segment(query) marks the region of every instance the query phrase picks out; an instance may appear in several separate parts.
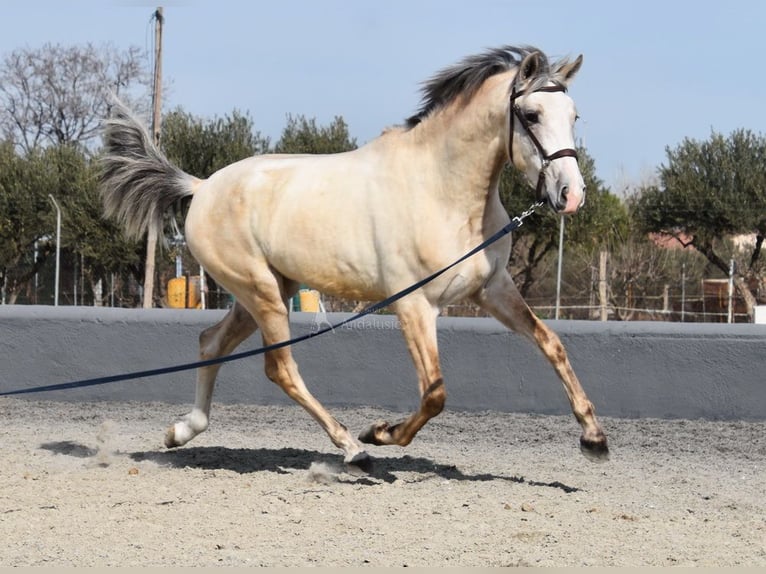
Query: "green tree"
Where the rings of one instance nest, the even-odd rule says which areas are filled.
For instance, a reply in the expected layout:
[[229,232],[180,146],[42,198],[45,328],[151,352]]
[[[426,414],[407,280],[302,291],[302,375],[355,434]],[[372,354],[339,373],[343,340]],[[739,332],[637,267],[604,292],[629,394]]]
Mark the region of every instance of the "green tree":
[[[14,145],[8,142],[0,146],[0,271],[6,299],[10,303],[14,303],[22,292],[30,292],[32,279],[48,265],[55,252],[55,230],[56,212],[48,195],[54,196],[62,211],[61,248],[62,261],[77,261],[83,275],[92,287],[100,279],[106,279],[107,273],[127,270],[138,273],[138,246],[131,242],[126,242],[113,224],[104,220],[91,158],[81,149],[71,144],[50,146],[43,149],[37,148],[23,155],[18,153]],[[62,277],[73,272],[62,265]]]
[[80,272],[88,284],[92,291],[100,280],[105,285],[111,273],[121,274],[128,273],[137,278],[143,274],[142,244],[127,239],[114,222],[104,218],[101,198],[97,188],[96,167],[94,160],[73,145],[62,145],[46,150],[50,163],[56,170],[58,176],[57,197],[62,207],[62,249],[66,250],[76,259],[81,267]]
[[766,139],[747,130],[736,130],[727,137],[714,132],[708,140],[698,141],[687,138],[674,149],[666,148],[667,163],[659,168],[659,185],[643,188],[637,201],[636,213],[645,231],[664,234],[674,237],[685,246],[692,246],[706,257],[710,264],[726,276],[729,271],[729,260],[733,255],[730,238],[739,234],[755,234],[757,240],[747,254],[745,264],[739,265],[733,280],[751,315],[756,302],[756,291],[750,287],[760,281],[760,254],[766,228]]
[[[31,278],[41,269],[47,256],[55,250],[55,220],[54,209],[47,195],[56,191],[57,185],[55,174],[46,160],[44,152],[37,150],[23,157],[16,153],[14,144],[8,141],[0,144],[0,277],[4,301],[14,303]],[[33,258],[34,249],[36,242],[38,247],[38,259]]]
[[274,152],[281,153],[329,154],[353,150],[357,147],[356,139],[350,137],[348,127],[344,120],[341,116],[336,116],[328,126],[318,126],[314,118],[308,119],[302,115],[294,116],[288,115],[286,125],[279,140],[276,144]]
[[[580,169],[586,186],[586,203],[574,216],[566,216],[565,227],[565,236],[568,248],[575,246],[591,251],[607,245],[616,237],[625,232],[628,224],[627,210],[596,175],[595,162],[583,147],[578,149]],[[522,295],[529,295],[544,273],[543,261],[557,250],[561,217],[544,207],[538,210],[534,217],[528,218],[522,227],[514,233],[511,261],[511,271]],[[512,218],[527,208],[534,199],[531,187],[516,170],[507,167],[500,179],[500,198]]]
[[269,150],[269,139],[254,131],[252,119],[236,110],[222,118],[202,119],[178,108],[163,117],[161,144],[168,158],[186,172],[201,178],[207,178],[216,171],[234,162]]

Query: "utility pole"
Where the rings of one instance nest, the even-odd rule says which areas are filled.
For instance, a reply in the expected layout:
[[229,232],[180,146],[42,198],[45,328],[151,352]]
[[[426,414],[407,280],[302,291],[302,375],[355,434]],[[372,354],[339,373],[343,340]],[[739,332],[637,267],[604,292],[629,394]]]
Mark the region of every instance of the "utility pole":
[[733,301],[734,287],[734,275],[735,263],[733,258],[730,260],[728,282],[728,287],[727,308],[728,306],[727,321],[729,323],[733,323],[734,321]]
[[682,288],[681,303],[681,322],[685,322],[685,281],[686,283],[685,263],[682,263],[681,290]]
[[[161,129],[161,94],[162,86],[161,79],[162,75],[161,62],[162,30],[164,19],[162,7],[158,7],[153,15],[155,22],[155,52],[153,86],[153,106],[152,133],[155,144],[159,146]],[[145,265],[145,273],[143,295],[143,308],[153,308],[154,277],[155,273],[156,252],[159,230],[150,223],[147,236],[147,253]]]
[[155,57],[153,87],[153,114],[152,127],[155,144],[159,145],[161,129],[161,106],[162,84],[162,35],[164,22],[163,7],[158,7],[154,14],[156,24],[155,29]]

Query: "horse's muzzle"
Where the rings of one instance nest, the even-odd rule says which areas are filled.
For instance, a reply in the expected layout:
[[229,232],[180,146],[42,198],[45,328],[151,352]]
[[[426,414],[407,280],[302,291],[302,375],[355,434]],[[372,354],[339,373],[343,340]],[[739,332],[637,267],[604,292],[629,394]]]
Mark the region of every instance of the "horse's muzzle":
[[559,192],[558,197],[554,200],[549,195],[549,204],[554,211],[561,214],[571,214],[576,212],[584,205],[585,199],[585,188],[582,188],[581,194],[575,193],[570,189],[568,185],[564,185]]

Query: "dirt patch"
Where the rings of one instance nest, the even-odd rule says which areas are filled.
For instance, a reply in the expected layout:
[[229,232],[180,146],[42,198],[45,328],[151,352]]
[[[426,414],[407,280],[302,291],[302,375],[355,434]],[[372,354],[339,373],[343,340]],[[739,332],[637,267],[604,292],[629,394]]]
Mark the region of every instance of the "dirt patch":
[[[169,451],[162,446],[163,430],[185,409],[168,404],[39,402],[7,398],[0,400],[0,565],[141,566],[155,565],[328,566],[698,565],[703,566],[766,565],[766,423],[602,419],[613,449],[610,462],[592,465],[576,450],[580,430],[572,418],[498,413],[445,413],[427,425],[408,448],[371,447],[375,467],[369,475],[348,474],[339,454],[316,424],[298,407],[215,405],[210,429],[183,448]],[[333,410],[339,420],[357,432],[378,419],[398,420],[402,415],[370,408]]]

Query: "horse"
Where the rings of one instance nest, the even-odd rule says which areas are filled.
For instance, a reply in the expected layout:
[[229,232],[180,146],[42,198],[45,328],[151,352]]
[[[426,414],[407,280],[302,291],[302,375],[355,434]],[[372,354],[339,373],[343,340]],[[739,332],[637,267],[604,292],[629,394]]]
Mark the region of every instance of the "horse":
[[[301,284],[343,298],[372,301],[387,298],[457,259],[511,221],[499,198],[498,183],[502,171],[509,162],[533,185],[537,198],[559,214],[573,214],[584,204],[585,186],[574,147],[575,104],[566,90],[582,65],[582,55],[552,62],[543,52],[530,46],[502,46],[471,56],[443,69],[422,84],[422,100],[417,113],[353,151],[321,155],[264,154],[236,161],[203,180],[186,173],[165,158],[142,123],[118,101],[104,125],[99,185],[106,216],[118,219],[129,237],[141,238],[150,228],[161,229],[163,214],[179,200],[192,196],[184,224],[189,251],[214,279],[235,297],[235,303],[221,321],[199,335],[200,360],[227,356],[259,328],[264,346],[290,340],[289,301]],[[418,410],[396,424],[378,420],[356,438],[309,392],[288,345],[264,354],[265,375],[317,420],[349,465],[365,467],[371,461],[362,444],[407,446],[423,426],[445,408],[446,391],[439,360],[436,323],[441,307],[458,300],[471,300],[510,329],[532,340],[557,372],[582,430],[579,449],[590,461],[608,459],[607,438],[558,336],[528,308],[507,270],[511,245],[508,235],[392,305],[417,372],[420,401]],[[208,428],[213,391],[220,363],[197,369],[195,407],[166,430],[165,446],[180,447]]]

